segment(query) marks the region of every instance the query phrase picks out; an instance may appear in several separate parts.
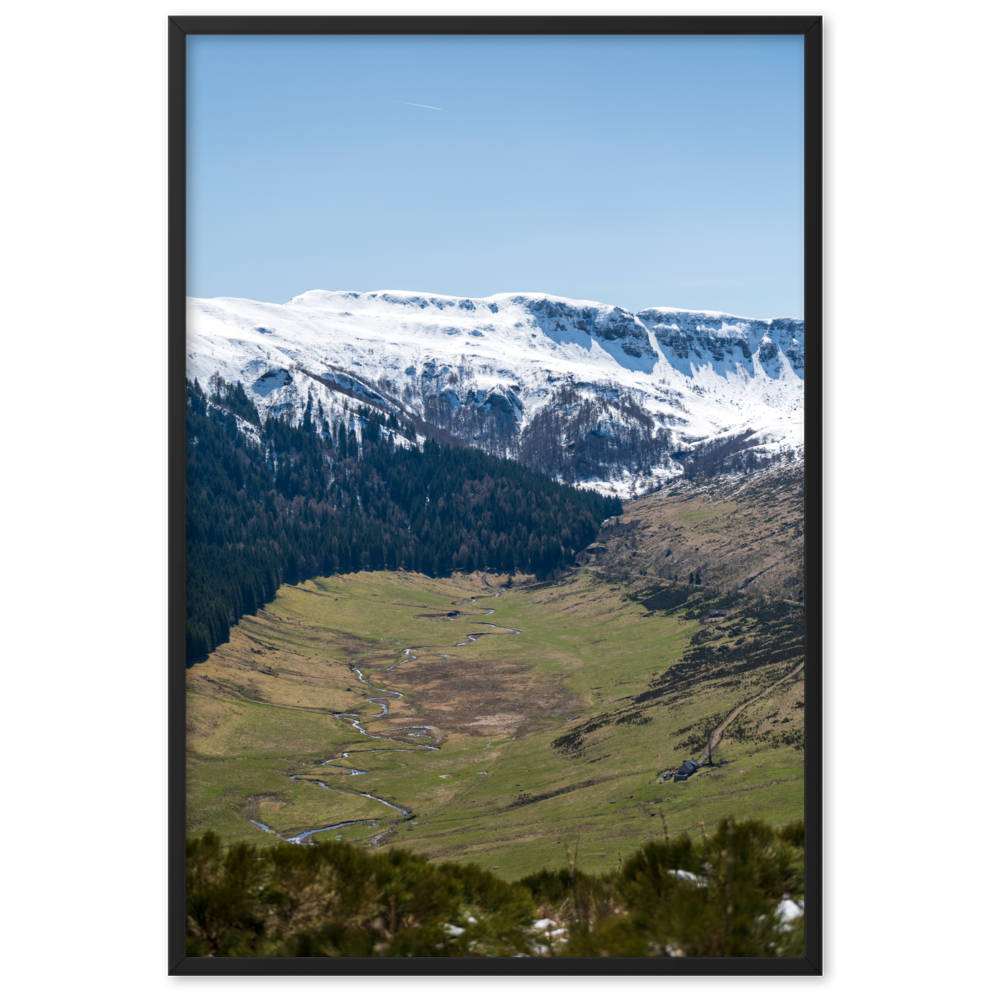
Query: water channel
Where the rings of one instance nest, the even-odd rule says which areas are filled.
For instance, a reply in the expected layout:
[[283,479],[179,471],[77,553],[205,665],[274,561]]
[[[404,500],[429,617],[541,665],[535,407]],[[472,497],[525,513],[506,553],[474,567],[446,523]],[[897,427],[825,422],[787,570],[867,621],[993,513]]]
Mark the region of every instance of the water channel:
[[[375,715],[364,715],[349,713],[335,713],[333,717],[348,722],[361,735],[368,738],[402,744],[398,747],[375,747],[368,749],[346,751],[324,761],[319,765],[349,776],[365,775],[368,771],[334,762],[348,759],[359,753],[397,752],[402,753],[437,751],[440,747],[430,743],[416,744],[404,739],[382,735],[387,732],[408,730],[405,735],[414,738],[430,739],[431,726],[401,726],[374,734],[366,731],[361,721],[382,719],[389,715],[389,699],[403,699],[402,693],[386,687],[377,686],[363,676],[360,668],[352,667],[359,681],[378,695],[363,699],[381,710]],[[521,630],[499,626],[486,622],[473,622],[496,631],[468,633],[464,641],[453,643],[406,647],[399,660],[384,668],[373,668],[369,674],[386,673],[418,658],[419,651],[463,647],[492,635],[507,634],[521,634]],[[377,825],[378,819],[369,818],[343,822],[305,831],[287,838],[257,820],[249,819],[255,826],[289,843],[308,844],[312,835],[359,824]],[[304,775],[289,775],[292,780],[307,781],[331,792],[368,798],[383,804],[405,816],[411,815],[411,811],[366,792],[333,788],[317,778]],[[372,845],[392,830],[392,826],[371,838]],[[474,603],[479,599],[473,596],[469,601],[453,602],[453,606],[463,606]],[[445,613],[450,621],[457,621],[461,616],[459,611]],[[488,615],[495,613],[495,608],[484,608],[481,613]],[[431,654],[448,658],[448,653]]]

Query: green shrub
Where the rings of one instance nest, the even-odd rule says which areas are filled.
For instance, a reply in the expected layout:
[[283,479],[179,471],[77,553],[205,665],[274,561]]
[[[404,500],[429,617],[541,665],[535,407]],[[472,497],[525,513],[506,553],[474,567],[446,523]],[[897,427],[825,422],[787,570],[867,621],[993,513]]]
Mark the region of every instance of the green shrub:
[[550,872],[546,867],[540,871],[533,873],[520,879],[516,884],[528,889],[537,905],[546,905],[553,908],[557,908],[571,895],[574,878],[573,872],[568,868],[564,868],[557,872]]
[[509,955],[531,950],[526,934],[534,915],[534,905],[527,889],[509,884],[474,865],[434,864],[400,849],[376,855],[344,843],[328,842],[309,848],[284,843],[262,851],[240,843],[224,851],[218,837],[211,833],[188,843],[188,955],[244,956]]
[[[431,863],[400,848],[376,854],[339,841],[308,847],[282,843],[265,850],[238,843],[225,850],[215,833],[187,842],[188,955],[196,956],[460,956],[550,954],[581,956],[793,956],[804,952],[804,918],[788,920],[778,910],[784,898],[803,898],[805,831],[801,820],[780,829],[756,820],[738,822],[722,821],[713,833],[693,840],[686,834],[648,843],[622,863],[617,874],[589,875],[571,865],[553,873],[544,869],[511,884],[475,865]],[[532,922],[539,913],[549,914],[566,927],[565,936],[548,938],[533,931]]]
[[803,919],[786,922],[777,910],[784,896],[800,900],[804,892],[804,825],[799,821],[779,830],[761,821],[721,822],[713,835],[693,841],[687,834],[647,844],[624,863],[614,885],[624,914],[571,927],[565,955],[630,955],[641,954],[760,957],[803,954],[804,942]]

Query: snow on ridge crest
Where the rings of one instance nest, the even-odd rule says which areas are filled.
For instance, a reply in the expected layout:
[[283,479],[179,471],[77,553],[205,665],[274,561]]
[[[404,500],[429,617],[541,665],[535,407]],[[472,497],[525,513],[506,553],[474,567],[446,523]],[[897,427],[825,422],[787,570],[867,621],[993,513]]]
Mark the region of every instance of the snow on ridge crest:
[[694,310],[671,307],[650,307],[640,311],[637,315],[642,319],[653,319],[660,322],[659,317],[668,316],[676,316],[694,321],[701,320],[713,320],[736,321],[736,323],[761,323],[765,324],[782,323],[802,324],[803,320],[789,317],[758,318],[741,316],[720,311],[706,310]]
[[[717,312],[660,308],[633,312],[618,306],[539,293],[500,293],[478,299],[398,290],[365,292],[313,289],[281,305],[236,298],[188,299],[188,374],[205,382],[216,370],[225,380],[242,382],[263,415],[283,412],[298,420],[309,394],[354,384],[332,375],[345,372],[414,414],[472,444],[516,457],[524,441],[532,441],[532,423],[558,408],[566,425],[560,433],[582,435],[576,446],[567,439],[558,446],[569,449],[625,432],[631,413],[644,412],[651,423],[641,432],[659,443],[656,461],[647,456],[641,464],[668,476],[677,472],[668,455],[753,430],[753,441],[771,452],[791,453],[801,449],[804,376],[804,323],[790,318],[759,320]],[[616,472],[579,461],[575,473],[608,483]],[[569,426],[586,409],[591,424]]]

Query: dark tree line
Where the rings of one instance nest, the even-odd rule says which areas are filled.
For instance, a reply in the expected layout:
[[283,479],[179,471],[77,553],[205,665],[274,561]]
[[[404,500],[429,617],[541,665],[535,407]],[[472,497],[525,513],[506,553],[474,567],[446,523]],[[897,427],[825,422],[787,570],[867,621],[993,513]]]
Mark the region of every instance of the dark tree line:
[[621,513],[620,501],[555,483],[544,474],[476,450],[426,441],[422,448],[405,445],[400,439],[414,440],[413,429],[391,416],[362,406],[342,419],[309,401],[300,425],[271,417],[262,424],[243,388],[213,377],[206,393],[196,381],[187,385],[187,657],[193,663],[229,638],[229,627],[273,598],[281,583],[296,583],[315,576],[371,570],[408,570],[439,577],[455,571],[535,574],[541,580],[572,563],[575,553],[595,540],[602,519]]

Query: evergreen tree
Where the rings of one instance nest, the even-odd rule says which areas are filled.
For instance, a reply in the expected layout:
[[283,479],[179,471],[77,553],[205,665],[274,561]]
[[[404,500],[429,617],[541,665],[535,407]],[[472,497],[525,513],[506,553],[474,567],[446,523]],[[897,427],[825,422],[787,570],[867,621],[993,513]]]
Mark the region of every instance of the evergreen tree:
[[[336,421],[336,440],[318,432],[311,395],[300,426],[270,416],[262,425],[242,388],[212,377],[210,399],[196,382],[187,383],[187,661],[194,662],[228,639],[230,626],[274,598],[278,586],[318,575],[397,568],[441,576],[456,571],[524,572],[543,578],[568,566],[575,553],[595,539],[600,521],[621,511],[620,501],[555,483],[543,474],[476,450],[426,441],[423,448],[399,448],[385,431],[395,418],[363,406],[353,416],[365,444],[360,451],[354,429]],[[242,420],[259,428],[260,444],[243,430]]]

